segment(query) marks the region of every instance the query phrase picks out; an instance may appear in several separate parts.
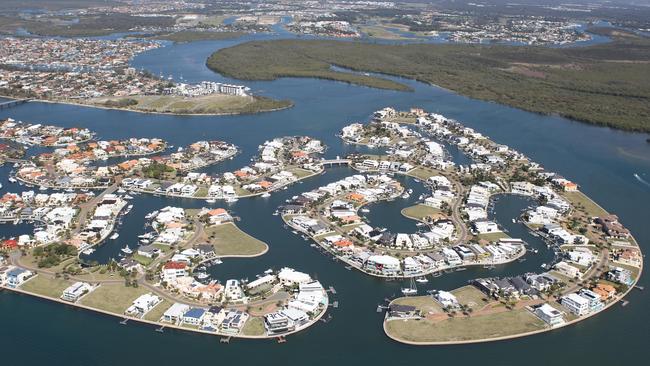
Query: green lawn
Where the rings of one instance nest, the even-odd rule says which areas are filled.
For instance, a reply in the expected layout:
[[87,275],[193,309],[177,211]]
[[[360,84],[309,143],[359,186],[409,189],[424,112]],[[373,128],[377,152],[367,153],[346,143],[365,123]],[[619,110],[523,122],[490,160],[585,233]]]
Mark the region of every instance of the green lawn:
[[485,306],[486,304],[482,299],[487,296],[474,286],[468,285],[451,291],[456,297],[460,304],[469,306],[475,310],[479,309]]
[[243,335],[253,336],[257,336],[264,335],[266,331],[264,325],[262,318],[258,317],[250,317],[245,324],[242,330]]
[[416,167],[407,174],[421,180],[426,181],[429,177],[437,175],[439,175],[439,173],[431,169],[423,167]]
[[562,194],[565,198],[569,200],[571,204],[575,207],[581,207],[585,209],[588,216],[592,217],[597,216],[602,216],[608,214],[605,210],[600,207],[593,201],[591,199],[581,192],[577,191],[578,192],[563,192]]
[[440,321],[432,322],[425,320],[392,320],[387,322],[386,326],[387,332],[393,336],[409,341],[432,342],[465,341],[506,336],[544,329],[546,324],[524,308],[487,315],[470,317],[458,316]]
[[422,204],[418,204],[413,206],[405,208],[400,212],[405,216],[417,220],[422,220],[427,217],[433,216],[434,215],[438,215],[442,214],[442,211],[436,208],[426,205]]
[[509,238],[509,236],[504,232],[495,232],[493,233],[479,234],[478,237],[480,239],[485,240],[490,242],[497,241],[502,238]]
[[237,226],[232,223],[227,223],[221,225],[206,227],[205,231],[214,247],[216,254],[220,256],[237,255],[257,255],[263,253],[268,247],[265,243],[251,236],[240,230]]
[[136,253],[132,255],[133,260],[134,260],[146,267],[147,266],[153,261],[153,259],[140,255]]
[[298,179],[300,179],[310,175],[312,175],[315,173],[312,171],[296,167],[294,167],[287,169],[287,170],[297,176]]
[[73,283],[63,279],[51,277],[47,275],[40,274],[20,286],[20,289],[40,295],[42,295],[54,298],[60,298],[64,290]]
[[84,305],[118,314],[123,314],[125,310],[129,307],[136,298],[148,292],[146,288],[138,287],[140,288],[127,287],[122,284],[103,284],[79,301]]
[[162,316],[166,310],[170,308],[173,304],[169,301],[167,300],[163,300],[144,316],[145,321],[146,320],[153,321],[158,321]]

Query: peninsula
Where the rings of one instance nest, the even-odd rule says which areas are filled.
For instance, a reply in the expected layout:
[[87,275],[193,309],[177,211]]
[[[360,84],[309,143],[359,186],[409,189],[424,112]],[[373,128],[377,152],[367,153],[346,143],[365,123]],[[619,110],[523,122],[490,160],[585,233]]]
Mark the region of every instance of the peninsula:
[[[5,38],[0,40],[0,63],[0,94],[8,97],[62,103],[75,104],[114,109],[123,109],[147,113],[224,115],[231,114],[244,114],[273,111],[288,108],[293,105],[290,101],[252,95],[248,87],[207,81],[191,84],[174,82],[170,77],[166,79],[131,67],[129,63],[136,55],[162,46],[161,42],[136,40],[49,39],[37,38]],[[207,34],[174,33],[169,36],[186,37],[190,40],[200,36],[211,37],[227,37],[227,33],[203,32]]]
[[[352,188],[356,193],[346,195],[347,200],[374,201],[382,192],[362,186],[362,182],[335,183],[297,199],[306,203],[302,212],[310,212],[311,202],[325,203],[324,215],[303,228],[312,232],[315,240],[344,262],[369,274],[385,277],[403,277],[416,276],[424,282],[428,273],[442,273],[453,267],[482,264],[488,269],[517,257],[517,246],[526,247],[523,252],[538,253],[522,240],[509,238],[497,223],[488,219],[488,211],[496,195],[519,195],[538,202],[522,213],[519,219],[533,235],[541,238],[557,254],[554,263],[543,265],[544,273],[527,273],[511,277],[476,278],[470,285],[454,290],[430,290],[428,296],[410,297],[418,292],[414,285],[401,291],[408,297],[395,299],[388,304],[383,328],[389,337],[400,342],[419,345],[436,345],[483,342],[531,335],[572,324],[597,314],[618,302],[635,287],[643,267],[643,257],[638,244],[628,229],[621,224],[617,216],[606,211],[580,192],[577,184],[544,168],[510,147],[497,143],[454,120],[415,108],[407,113],[387,108],[375,113],[374,121],[367,125],[353,123],[342,130],[341,137],[350,143],[389,147],[387,156],[352,156],[346,162],[357,169],[376,172],[384,182],[391,182],[389,175],[404,174],[416,177],[429,186],[432,194],[420,197],[422,204],[404,209],[403,214],[421,220],[428,225],[430,232],[394,235],[359,222],[354,206],[341,201],[329,204],[327,197]],[[457,146],[473,161],[469,166],[459,166],[445,159],[444,148],[433,139]],[[332,217],[336,233],[328,234]],[[325,227],[322,233],[314,232],[314,228]],[[301,210],[291,206],[292,213]],[[445,232],[448,223],[454,224]],[[348,222],[354,224],[346,230]]]

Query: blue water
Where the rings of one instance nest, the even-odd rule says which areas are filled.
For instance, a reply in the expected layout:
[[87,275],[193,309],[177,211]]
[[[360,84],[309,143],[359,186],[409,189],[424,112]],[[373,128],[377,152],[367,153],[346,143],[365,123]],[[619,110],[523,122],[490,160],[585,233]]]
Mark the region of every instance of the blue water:
[[[401,282],[385,282],[349,270],[310,247],[308,242],[283,227],[281,219],[271,213],[289,197],[354,173],[348,168],[340,167],[264,198],[242,199],[227,207],[243,220],[237,224],[246,232],[269,243],[269,253],[255,259],[227,260],[211,269],[219,279],[249,277],[270,267],[291,266],[310,273],[327,285],[334,285],[341,308],[330,310],[334,320],[289,337],[287,344],[279,345],[271,341],[233,341],[226,346],[213,337],[166,330],[162,335],[150,327],[135,324],[119,325],[117,319],[4,292],[0,294],[1,343],[6,345],[3,364],[38,365],[48,362],[85,365],[204,363],[208,362],[281,365],[299,363],[322,365],[382,364],[409,365],[430,363],[528,365],[568,364],[618,364],[642,361],[650,332],[649,293],[634,291],[628,297],[630,304],[624,308],[616,306],[602,314],[571,327],[523,339],[496,343],[450,347],[410,347],[390,341],[381,330],[382,315],[374,311],[386,296],[398,295]],[[415,106],[446,115],[524,153],[545,166],[579,183],[583,191],[609,210],[618,214],[646,251],[650,237],[649,224],[650,188],[634,178],[635,172],[644,178],[650,176],[650,145],[644,141],[648,136],[591,126],[557,117],[538,115],[492,103],[469,99],[440,88],[402,79],[414,92],[385,91],[322,80],[288,78],[269,82],[244,82],[255,91],[276,98],[290,98],[296,107],[273,113],[224,117],[152,115],[45,103],[30,103],[0,112],[0,116],[67,126],[85,126],[97,132],[99,138],[161,137],[177,147],[205,138],[225,140],[239,145],[242,153],[225,165],[230,169],[246,164],[263,141],[283,135],[307,135],[322,139],[329,147],[325,156],[344,155],[356,149],[343,143],[334,135],[349,122],[368,120],[373,111],[390,105],[401,110]],[[230,40],[171,45],[137,57],[133,65],[190,81],[227,80],[205,68],[205,58],[217,48],[233,45],[243,40]],[[553,254],[510,220],[531,203],[519,198],[503,198],[496,203],[496,219],[507,229],[540,249],[539,255],[528,254],[526,262],[500,266],[491,272],[480,267],[445,275],[430,281],[428,288],[449,289],[457,287],[478,276],[505,275],[539,270],[540,263],[549,261]],[[139,195],[120,232],[120,238],[99,248],[94,257],[100,261],[117,255],[119,248],[143,232],[144,214],[167,205],[198,207],[207,203],[185,199],[166,199]],[[398,200],[371,206],[368,218],[372,223],[407,232],[417,230],[413,221],[401,218],[398,210],[413,202]],[[6,181],[11,166],[0,167],[2,192],[22,189]],[[30,227],[0,226],[0,235],[14,235]],[[405,177],[403,182],[415,190],[412,201],[423,187]],[[642,277],[640,285],[647,284],[647,277]]]

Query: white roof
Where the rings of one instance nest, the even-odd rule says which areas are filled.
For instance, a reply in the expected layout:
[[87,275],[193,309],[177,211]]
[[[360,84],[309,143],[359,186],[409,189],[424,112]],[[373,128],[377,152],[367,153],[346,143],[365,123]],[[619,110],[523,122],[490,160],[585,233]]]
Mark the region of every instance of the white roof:
[[377,264],[384,265],[395,266],[399,266],[400,262],[397,258],[391,256],[385,255],[373,255],[368,258],[368,261],[370,261]]
[[177,318],[181,317],[188,311],[190,307],[188,305],[179,303],[174,303],[171,307],[164,312],[164,316],[167,317],[177,317]]

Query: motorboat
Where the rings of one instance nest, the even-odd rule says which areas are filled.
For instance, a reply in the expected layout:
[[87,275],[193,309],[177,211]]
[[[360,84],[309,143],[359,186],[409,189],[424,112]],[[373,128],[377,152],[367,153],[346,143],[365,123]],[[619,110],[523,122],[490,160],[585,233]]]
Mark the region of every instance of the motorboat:
[[401,291],[403,295],[408,296],[417,295],[418,291],[416,286],[414,278],[411,278],[410,281],[410,286],[406,288],[402,288]]
[[424,276],[423,276],[416,278],[415,282],[416,281],[418,283],[428,283],[428,279]]
[[270,193],[266,192],[265,193],[261,195],[261,197],[266,198],[270,197],[271,195]]
[[150,219],[156,216],[159,212],[160,211],[154,211],[150,213],[146,215],[145,214],[145,219]]
[[119,237],[119,233],[116,232],[112,234],[109,238],[109,239],[114,240],[118,238]]
[[216,203],[216,200],[214,199],[207,199],[206,202],[208,203],[212,203],[210,204]]
[[125,247],[121,249],[122,252],[126,254],[130,254],[133,253],[133,250],[128,247],[130,246],[126,245]]

